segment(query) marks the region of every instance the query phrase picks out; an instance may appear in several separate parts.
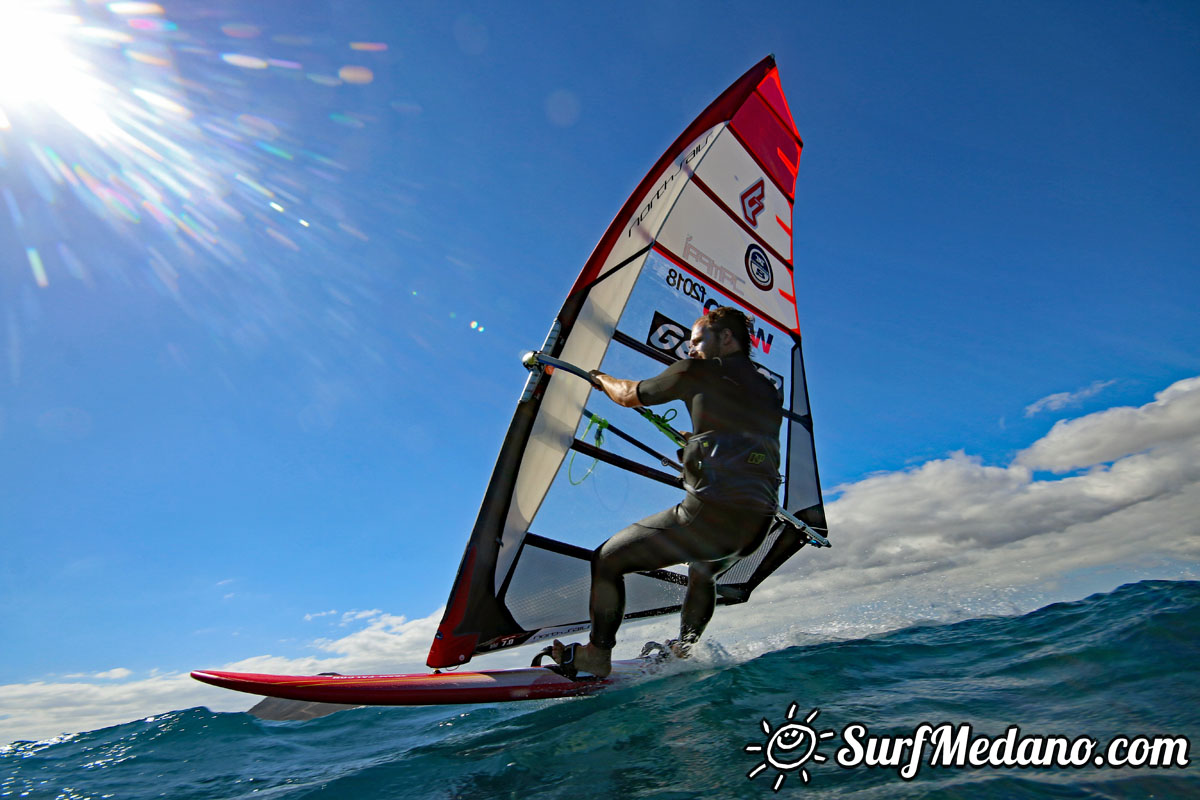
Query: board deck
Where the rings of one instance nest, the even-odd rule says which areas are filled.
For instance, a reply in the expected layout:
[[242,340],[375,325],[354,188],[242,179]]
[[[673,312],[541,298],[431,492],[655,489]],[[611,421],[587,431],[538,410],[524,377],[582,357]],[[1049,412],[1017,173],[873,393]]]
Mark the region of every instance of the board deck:
[[393,675],[326,675],[304,676],[198,670],[190,674],[194,679],[219,687],[258,695],[303,701],[355,705],[429,705],[498,702],[566,697],[588,694],[655,670],[657,664],[647,658],[613,662],[613,672],[605,679],[582,677],[575,680],[564,677],[546,667],[536,667],[468,672],[441,672]]

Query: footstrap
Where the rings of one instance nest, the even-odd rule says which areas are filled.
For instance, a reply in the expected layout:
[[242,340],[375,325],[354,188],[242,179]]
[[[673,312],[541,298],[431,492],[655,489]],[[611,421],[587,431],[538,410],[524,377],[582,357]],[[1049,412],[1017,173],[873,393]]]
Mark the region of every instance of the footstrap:
[[564,658],[563,662],[558,662],[543,666],[542,659],[547,656],[553,658],[553,646],[548,646],[536,654],[531,663],[531,667],[543,667],[572,680],[577,680],[577,669],[575,665],[575,654],[579,643],[572,643],[564,646],[563,652]]

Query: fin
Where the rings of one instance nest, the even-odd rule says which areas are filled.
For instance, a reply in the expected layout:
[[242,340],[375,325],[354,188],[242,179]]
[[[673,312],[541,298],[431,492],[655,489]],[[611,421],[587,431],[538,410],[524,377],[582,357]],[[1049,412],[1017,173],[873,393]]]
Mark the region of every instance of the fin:
[[271,721],[295,721],[308,720],[325,716],[339,711],[362,707],[355,705],[300,701],[270,697],[266,697],[249,710],[250,714],[260,719]]

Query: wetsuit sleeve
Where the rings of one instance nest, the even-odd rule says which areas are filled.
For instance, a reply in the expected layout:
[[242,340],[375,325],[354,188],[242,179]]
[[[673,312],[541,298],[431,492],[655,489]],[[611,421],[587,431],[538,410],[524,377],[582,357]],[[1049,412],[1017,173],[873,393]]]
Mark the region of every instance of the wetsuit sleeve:
[[637,398],[642,405],[654,405],[676,400],[683,400],[694,392],[696,365],[700,362],[690,359],[678,360],[657,376],[640,381],[637,386]]

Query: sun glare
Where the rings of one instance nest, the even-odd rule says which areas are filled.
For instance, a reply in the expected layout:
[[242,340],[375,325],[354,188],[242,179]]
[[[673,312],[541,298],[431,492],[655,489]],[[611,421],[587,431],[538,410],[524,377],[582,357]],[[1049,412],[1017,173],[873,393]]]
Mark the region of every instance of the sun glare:
[[103,134],[112,124],[104,109],[105,98],[112,91],[94,72],[86,58],[80,53],[92,33],[78,16],[63,12],[60,4],[39,3],[28,0],[0,0],[0,119],[14,125],[19,113],[52,112],[93,137]]
[[[25,252],[15,257],[0,246],[0,265],[20,264],[27,284],[52,293],[68,276],[95,287],[94,275],[120,276],[123,289],[149,286],[179,300],[188,294],[187,313],[205,315],[225,331],[227,312],[241,315],[239,304],[263,286],[284,286],[281,263],[305,246],[331,253],[342,244],[340,233],[364,240],[368,237],[340,216],[324,225],[310,201],[340,179],[330,172],[346,168],[307,143],[296,131],[269,121],[275,108],[286,119],[296,105],[311,102],[321,115],[342,116],[324,91],[293,80],[303,58],[323,59],[321,51],[263,40],[245,48],[262,52],[280,45],[292,59],[221,55],[230,38],[259,39],[260,29],[207,10],[199,16],[223,23],[215,35],[203,25],[182,31],[158,3],[115,0],[0,0],[0,230],[11,233]],[[110,231],[120,236],[119,252],[102,246],[104,270],[94,269],[85,252]],[[364,65],[346,79],[367,85],[370,70]],[[363,64],[384,47],[374,47],[355,56]],[[321,96],[309,101],[297,93],[298,86]],[[140,271],[147,280],[140,283],[128,279]],[[277,319],[292,313],[279,303]]]

